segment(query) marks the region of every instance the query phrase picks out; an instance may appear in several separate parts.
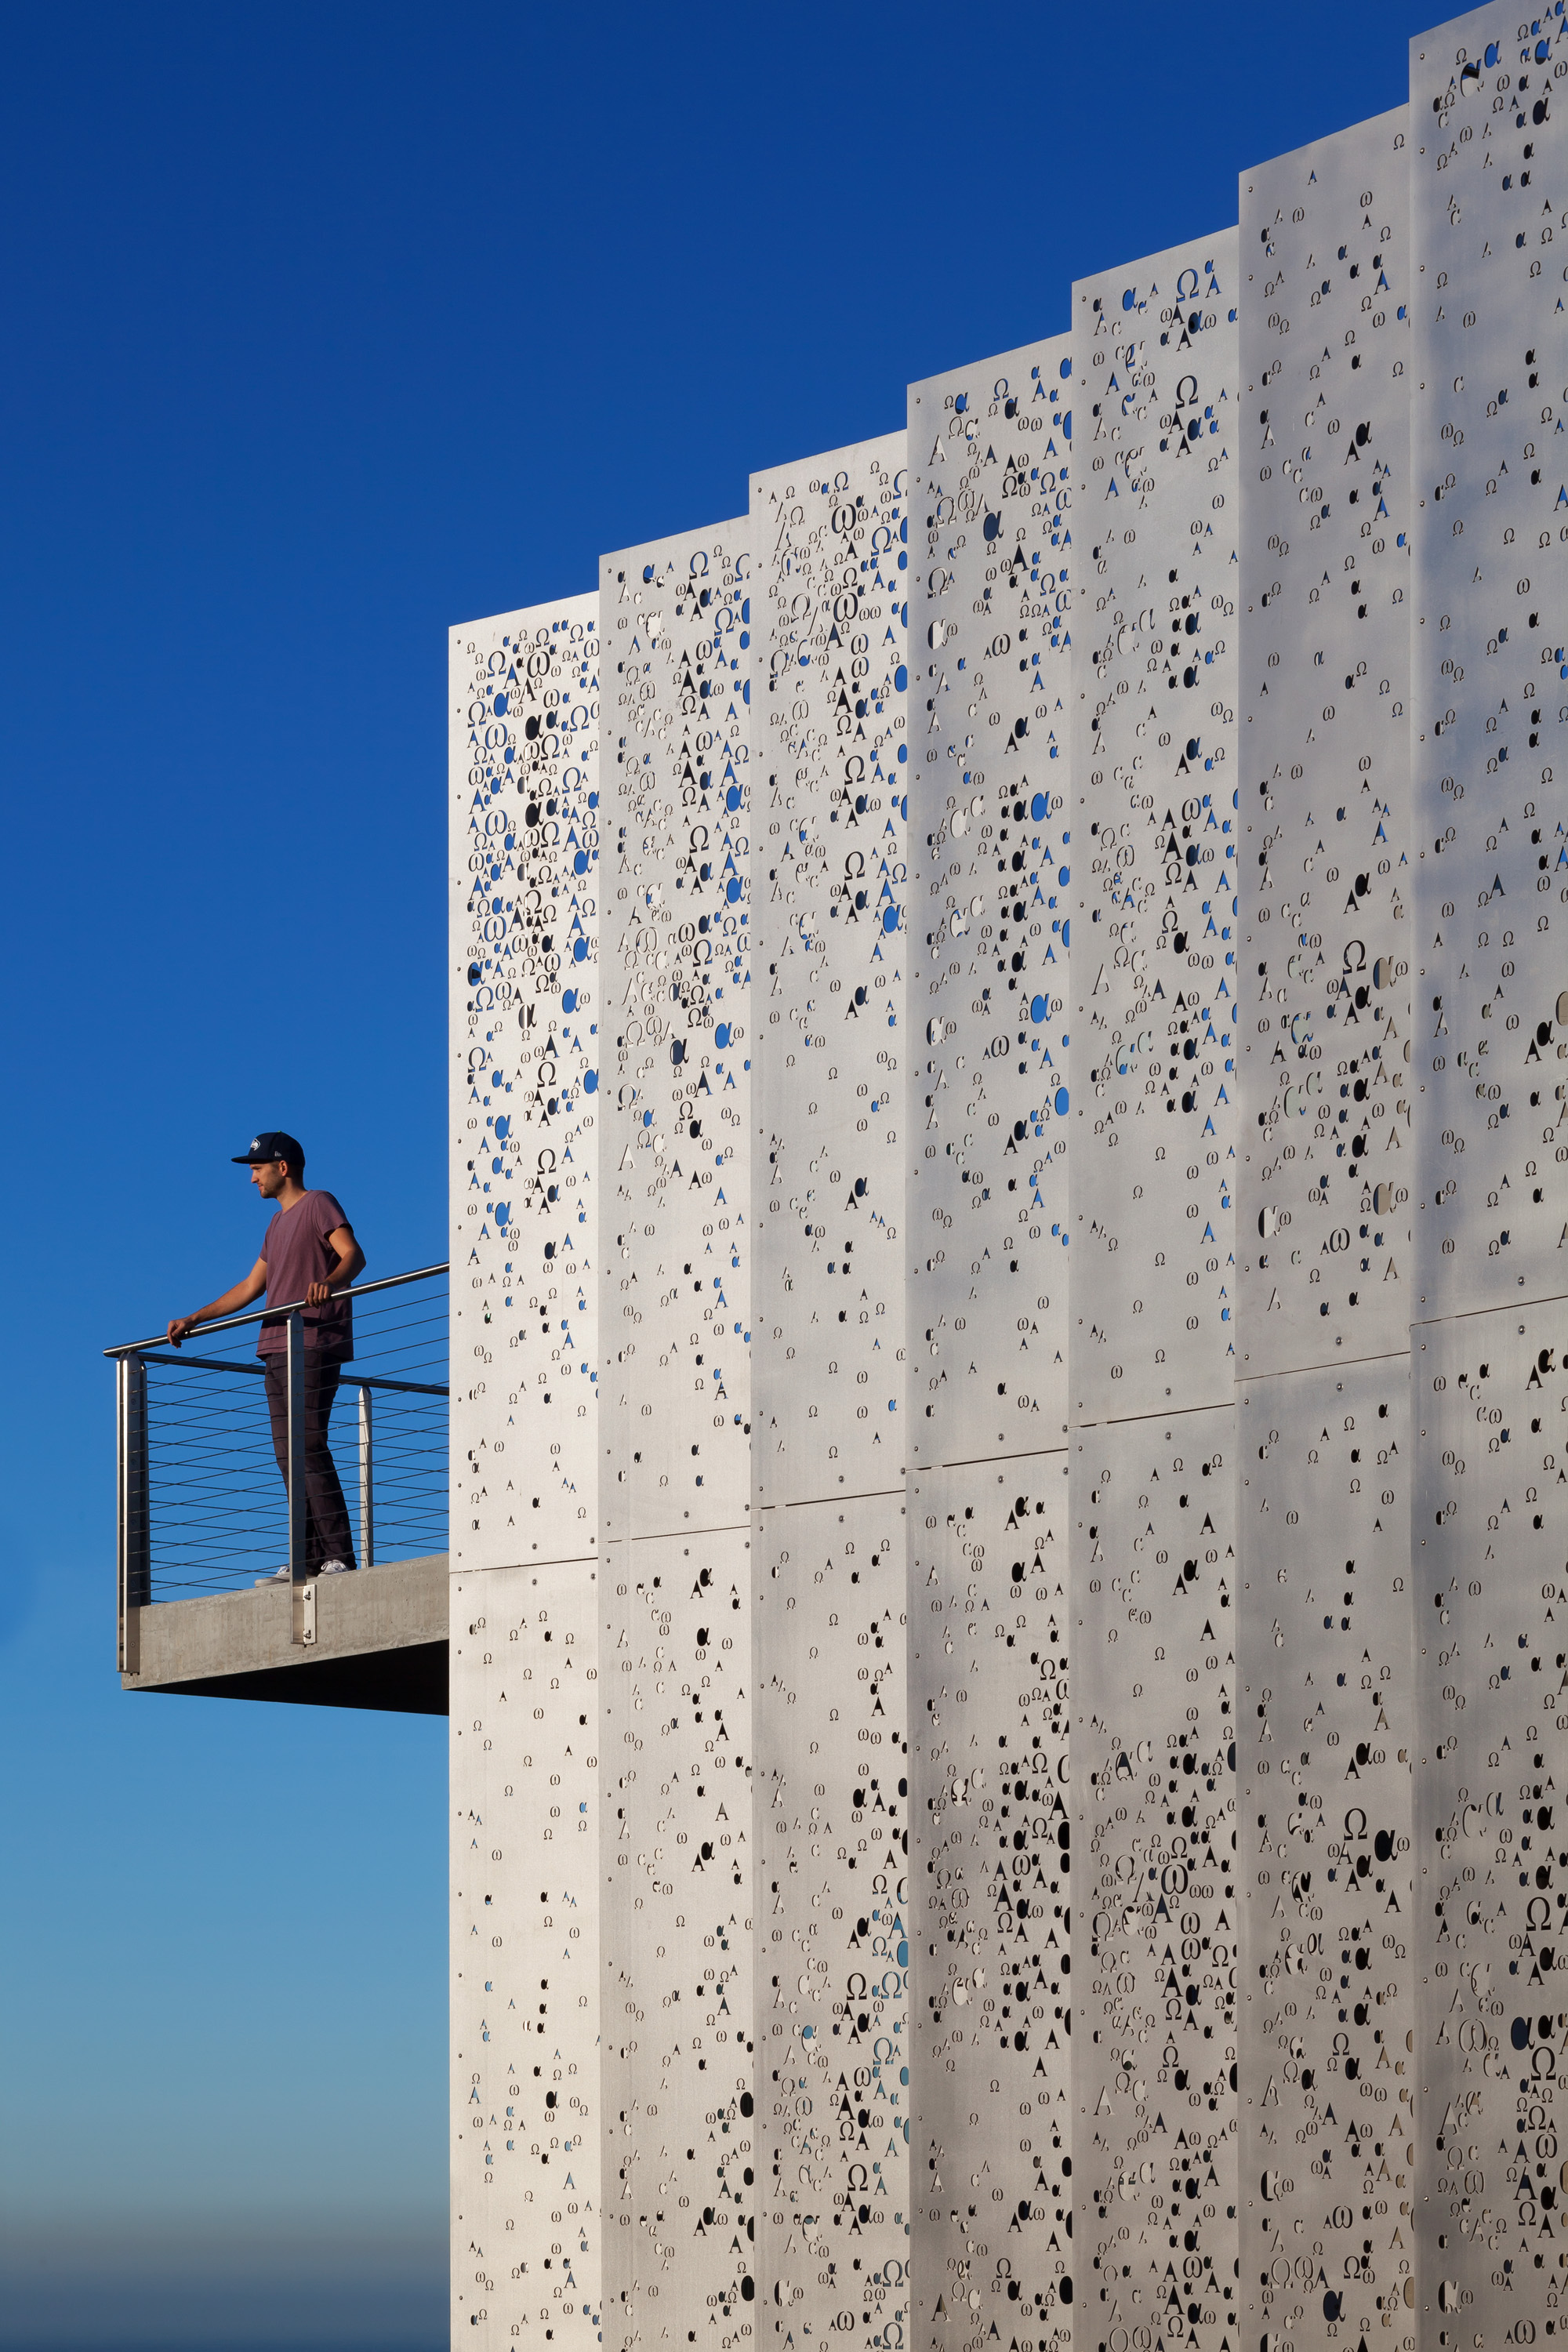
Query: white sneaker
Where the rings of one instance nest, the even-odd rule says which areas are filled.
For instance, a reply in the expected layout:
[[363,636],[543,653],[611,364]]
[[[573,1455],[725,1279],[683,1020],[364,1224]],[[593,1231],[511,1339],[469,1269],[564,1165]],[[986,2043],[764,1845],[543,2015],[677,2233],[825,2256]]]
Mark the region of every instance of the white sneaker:
[[254,1583],[258,1588],[289,1582],[290,1579],[289,1566],[286,1563],[273,1573],[256,1579]]
[[328,1576],[353,1572],[351,1564],[336,1559],[323,1562],[319,1572],[322,1576]]

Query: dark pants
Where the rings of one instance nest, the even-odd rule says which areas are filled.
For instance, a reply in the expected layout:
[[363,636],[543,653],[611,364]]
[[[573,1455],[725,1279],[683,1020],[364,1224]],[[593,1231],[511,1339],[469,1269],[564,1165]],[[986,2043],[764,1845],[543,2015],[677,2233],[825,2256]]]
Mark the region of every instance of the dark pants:
[[[356,1566],[348,1509],[328,1442],[328,1425],[342,1371],[340,1360],[323,1358],[308,1349],[303,1359],[304,1417],[303,1453],[306,1507],[305,1569],[308,1574],[316,1574],[324,1561],[337,1559],[351,1569]],[[265,1382],[275,1454],[287,1487],[289,1422],[286,1356],[280,1353],[267,1358]]]

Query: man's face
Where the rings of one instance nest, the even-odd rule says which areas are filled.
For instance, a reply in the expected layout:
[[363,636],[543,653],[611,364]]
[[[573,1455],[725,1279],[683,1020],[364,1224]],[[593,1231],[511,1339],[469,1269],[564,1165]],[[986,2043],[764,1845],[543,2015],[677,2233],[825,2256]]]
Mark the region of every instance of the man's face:
[[253,1164],[251,1171],[251,1181],[256,1186],[263,1199],[271,1200],[280,1192],[286,1183],[288,1175],[287,1164],[280,1160]]

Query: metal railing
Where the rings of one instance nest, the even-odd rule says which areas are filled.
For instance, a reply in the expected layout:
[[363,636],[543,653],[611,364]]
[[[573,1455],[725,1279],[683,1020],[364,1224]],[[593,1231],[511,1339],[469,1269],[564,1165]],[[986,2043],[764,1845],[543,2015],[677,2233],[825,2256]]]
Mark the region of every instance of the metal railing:
[[[121,1672],[140,1671],[140,1609],[156,1601],[233,1591],[264,1580],[286,1549],[293,1643],[310,1646],[315,1637],[315,1584],[307,1559],[305,1301],[218,1318],[197,1328],[202,1353],[158,1336],[104,1350],[116,1366],[118,1654]],[[333,1293],[354,1302],[354,1354],[342,1370],[327,1435],[357,1535],[360,1568],[446,1550],[447,1523],[447,1267],[442,1264]],[[285,1318],[286,1467],[281,1479],[253,1328]]]

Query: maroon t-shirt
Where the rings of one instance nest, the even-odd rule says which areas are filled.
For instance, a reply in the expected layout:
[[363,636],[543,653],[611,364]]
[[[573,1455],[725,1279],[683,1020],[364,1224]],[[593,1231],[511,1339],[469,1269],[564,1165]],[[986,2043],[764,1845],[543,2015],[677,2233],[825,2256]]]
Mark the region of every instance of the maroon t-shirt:
[[[266,1230],[260,1253],[267,1268],[267,1302],[285,1306],[301,1299],[311,1283],[329,1279],[339,1261],[326,1236],[349,1223],[336,1197],[324,1191],[306,1191],[289,1211],[276,1212]],[[306,1347],[341,1361],[353,1357],[353,1302],[340,1297],[321,1307],[303,1309]],[[264,1357],[287,1350],[287,1321],[282,1317],[261,1325],[257,1352]]]

